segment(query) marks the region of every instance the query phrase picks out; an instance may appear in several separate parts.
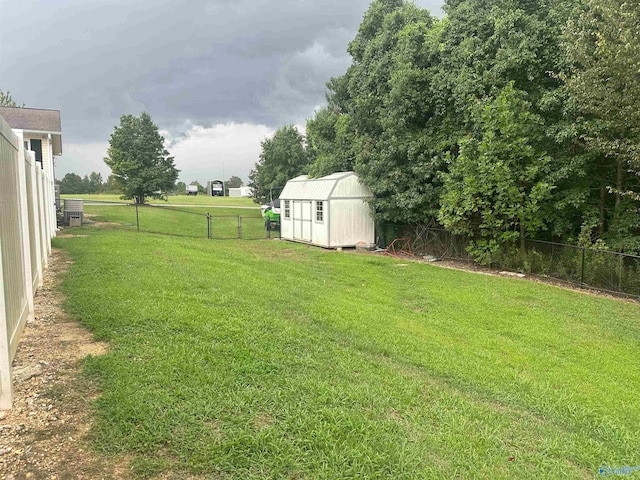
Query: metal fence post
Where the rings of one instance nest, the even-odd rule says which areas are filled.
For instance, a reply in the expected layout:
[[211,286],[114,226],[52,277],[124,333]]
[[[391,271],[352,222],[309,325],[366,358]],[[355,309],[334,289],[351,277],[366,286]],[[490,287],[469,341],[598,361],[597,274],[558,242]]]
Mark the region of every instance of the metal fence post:
[[237,237],[238,239],[242,239],[242,218],[239,214],[238,216],[238,222],[237,233]]
[[138,202],[136,198],[135,203],[136,215],[136,219],[137,231],[140,232],[139,217],[138,206]]
[[210,213],[207,213],[207,238],[210,239],[212,238],[212,232],[211,217]]
[[623,287],[623,283],[624,279],[623,280],[624,274],[624,257],[621,255],[619,256],[620,262],[618,277],[618,289],[619,293],[624,291]]
[[584,280],[585,274],[585,252],[586,250],[583,246],[582,250],[582,254],[581,277],[581,288],[583,288],[585,284]]

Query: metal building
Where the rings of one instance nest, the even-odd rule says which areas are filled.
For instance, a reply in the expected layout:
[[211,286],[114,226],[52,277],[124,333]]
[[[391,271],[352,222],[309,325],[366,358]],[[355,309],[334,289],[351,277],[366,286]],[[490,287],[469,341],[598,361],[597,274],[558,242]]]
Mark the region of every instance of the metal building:
[[281,204],[281,235],[283,239],[307,243],[328,248],[353,247],[359,244],[373,245],[375,241],[375,229],[371,208],[367,201],[374,196],[369,188],[361,183],[354,172],[341,172],[315,179],[310,179],[304,175],[288,181],[280,196]]

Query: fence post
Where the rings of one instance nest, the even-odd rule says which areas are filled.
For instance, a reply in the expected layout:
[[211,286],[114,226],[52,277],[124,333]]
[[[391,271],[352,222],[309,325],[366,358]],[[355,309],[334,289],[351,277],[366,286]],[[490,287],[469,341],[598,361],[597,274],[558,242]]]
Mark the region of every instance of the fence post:
[[581,271],[581,288],[584,288],[585,267],[585,252],[586,250],[583,246],[582,250],[582,254]]
[[618,292],[624,292],[623,287],[624,266],[624,258],[621,254],[619,257],[620,261],[618,277]]
[[136,218],[137,231],[140,232],[139,220],[138,203],[137,199],[135,199]]
[[207,238],[210,239],[212,238],[211,218],[211,217],[210,213],[207,213]]
[[239,214],[238,217],[237,239],[242,239],[242,218]]

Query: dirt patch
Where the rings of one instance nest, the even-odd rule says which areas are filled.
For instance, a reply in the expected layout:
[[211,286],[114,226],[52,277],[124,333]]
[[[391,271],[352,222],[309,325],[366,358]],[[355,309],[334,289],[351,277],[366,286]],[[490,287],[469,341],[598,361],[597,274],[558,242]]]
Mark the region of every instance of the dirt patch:
[[265,413],[263,413],[254,418],[254,427],[258,430],[263,430],[261,429],[271,426],[274,422],[275,424],[275,419],[271,416]]
[[14,362],[14,408],[8,411],[0,411],[0,477],[7,479],[121,479],[132,478],[127,461],[118,458],[101,456],[91,450],[89,439],[92,418],[90,403],[99,393],[94,385],[81,374],[81,360],[88,355],[103,355],[107,350],[107,344],[93,341],[90,333],[66,316],[61,307],[63,297],[59,290],[62,274],[67,271],[71,262],[64,252],[54,249],[50,258],[44,281],[35,298],[35,318],[27,323]]
[[79,235],[67,233],[59,233],[55,236],[58,238],[69,238],[82,237],[86,237],[89,235]]

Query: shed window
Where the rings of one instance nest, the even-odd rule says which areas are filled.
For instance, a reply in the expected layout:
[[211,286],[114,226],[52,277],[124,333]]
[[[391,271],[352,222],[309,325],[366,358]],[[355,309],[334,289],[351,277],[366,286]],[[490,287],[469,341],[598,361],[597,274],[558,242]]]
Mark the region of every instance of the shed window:
[[285,200],[284,203],[284,218],[290,219],[290,200]]
[[316,221],[319,222],[323,222],[324,217],[323,204],[324,202],[320,201],[316,202]]

